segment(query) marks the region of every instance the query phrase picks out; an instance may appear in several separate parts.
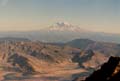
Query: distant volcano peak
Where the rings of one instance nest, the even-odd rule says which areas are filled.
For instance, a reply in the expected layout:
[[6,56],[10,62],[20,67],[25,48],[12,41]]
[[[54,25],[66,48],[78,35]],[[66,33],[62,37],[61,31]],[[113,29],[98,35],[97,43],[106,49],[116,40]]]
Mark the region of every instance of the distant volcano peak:
[[53,25],[57,26],[62,27],[68,27],[73,26],[69,23],[67,22],[63,22],[59,21],[61,22],[57,22]]
[[70,31],[75,32],[83,30],[78,26],[74,25],[73,25],[67,22],[56,22],[56,23],[51,26],[50,25],[50,30],[59,31]]

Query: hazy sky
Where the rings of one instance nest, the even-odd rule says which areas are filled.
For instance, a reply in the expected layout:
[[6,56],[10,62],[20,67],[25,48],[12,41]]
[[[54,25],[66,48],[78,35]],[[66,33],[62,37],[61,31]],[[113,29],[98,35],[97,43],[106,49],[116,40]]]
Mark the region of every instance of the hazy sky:
[[93,30],[98,31],[108,32],[115,33],[120,33],[120,0],[0,0],[0,31],[19,30],[37,30],[44,27],[47,27],[58,21],[66,21],[75,25],[79,25],[81,28]]

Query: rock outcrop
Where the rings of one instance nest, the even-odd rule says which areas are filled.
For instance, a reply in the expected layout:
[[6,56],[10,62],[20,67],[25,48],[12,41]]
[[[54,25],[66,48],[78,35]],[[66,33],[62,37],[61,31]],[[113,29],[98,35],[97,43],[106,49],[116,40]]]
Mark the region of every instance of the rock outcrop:
[[72,59],[73,62],[75,62],[79,63],[79,66],[87,69],[91,69],[89,68],[94,69],[98,67],[98,66],[102,64],[108,60],[108,57],[103,54],[102,54],[98,52],[96,52],[92,50],[85,50],[80,53],[81,54],[76,54]]
[[94,72],[92,73],[94,74],[92,74],[88,77],[86,79],[82,79],[82,77],[78,77],[73,80],[74,81],[120,81],[120,57],[115,57],[111,56],[109,60],[107,61],[109,62],[104,63],[101,67],[101,68]]
[[24,73],[30,73],[35,72],[31,65],[29,64],[28,59],[24,57],[17,54],[14,54],[8,58],[8,63],[10,63],[14,66],[18,67],[18,69]]
[[85,81],[120,81],[120,57],[110,57],[109,61],[106,63],[102,65],[101,69],[100,69],[96,71],[91,75],[87,78],[86,79]]

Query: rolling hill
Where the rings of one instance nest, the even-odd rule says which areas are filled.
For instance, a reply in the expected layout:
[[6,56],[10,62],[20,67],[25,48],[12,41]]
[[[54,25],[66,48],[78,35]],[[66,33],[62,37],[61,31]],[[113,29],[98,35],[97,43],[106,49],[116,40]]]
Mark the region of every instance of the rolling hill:
[[89,50],[90,49],[94,51],[97,51],[104,54],[109,56],[110,55],[115,56],[113,55],[118,56],[119,56],[120,50],[119,51],[120,47],[120,44],[113,43],[103,42],[94,41],[89,39],[77,39],[70,41],[66,43],[65,44],[65,45],[69,45],[69,46],[81,49],[85,50]]

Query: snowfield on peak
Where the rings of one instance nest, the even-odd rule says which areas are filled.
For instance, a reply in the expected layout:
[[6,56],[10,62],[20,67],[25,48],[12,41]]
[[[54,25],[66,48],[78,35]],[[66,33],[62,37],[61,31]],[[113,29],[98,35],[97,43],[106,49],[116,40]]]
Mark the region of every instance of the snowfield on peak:
[[67,22],[56,22],[56,23],[52,25],[47,29],[50,31],[63,31],[76,32],[87,32],[87,30],[85,30],[79,27],[80,26],[73,25]]

